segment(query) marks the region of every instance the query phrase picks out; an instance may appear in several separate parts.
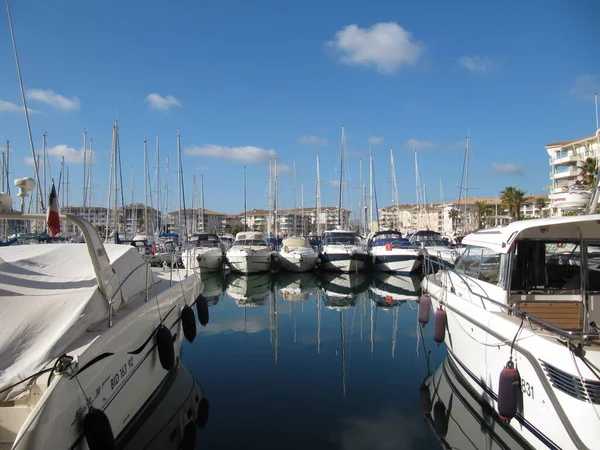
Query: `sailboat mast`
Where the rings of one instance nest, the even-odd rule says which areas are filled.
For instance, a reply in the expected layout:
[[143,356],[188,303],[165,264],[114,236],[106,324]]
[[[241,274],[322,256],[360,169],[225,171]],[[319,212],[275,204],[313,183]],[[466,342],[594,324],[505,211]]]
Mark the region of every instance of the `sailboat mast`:
[[244,231],[247,231],[247,205],[246,184],[246,165],[244,165],[243,174],[243,183],[244,211]]
[[[134,207],[134,197],[135,193],[134,180],[134,165],[132,164],[130,168],[131,188],[131,214],[132,224],[134,229],[133,233],[134,237],[137,231],[137,208]],[[135,212],[135,217],[134,215]]]
[[395,167],[395,163],[392,146],[390,146],[391,177],[392,179],[392,204],[394,207],[393,225],[394,229],[398,229],[399,215],[399,199],[398,195],[396,175]]
[[[360,216],[359,227],[359,233],[363,233],[366,234],[366,229],[363,228],[363,213],[362,215],[363,203],[362,193],[361,191],[361,195],[359,197],[359,208],[358,208]],[[362,158],[360,158],[359,161],[359,187],[362,191],[363,179],[363,169]]]
[[321,206],[320,173],[320,166],[319,155],[317,152],[316,159],[317,180],[316,193],[316,225],[317,235],[320,236],[321,234],[320,220]]
[[[83,152],[83,194],[82,211],[85,212],[86,205],[87,201],[87,130],[84,130],[83,141],[84,139]],[[114,140],[114,135],[113,138]]]
[[204,194],[204,190],[203,175],[201,175],[201,214],[202,232],[204,233],[206,232],[205,227],[205,211]]
[[304,195],[303,184],[301,184],[301,235],[304,236],[306,235],[305,229],[304,212]]
[[369,162],[370,186],[370,204],[369,208],[370,210],[369,223],[370,221],[369,226],[372,226],[374,218],[373,216],[374,214],[374,184],[373,163],[373,159],[372,152],[370,152]]
[[156,182],[157,210],[158,214],[157,219],[157,229],[160,234],[162,213],[161,206],[161,190],[162,192],[160,181],[160,142],[159,133],[156,133],[156,147],[157,169],[156,176],[157,180]]
[[147,189],[148,173],[148,157],[147,144],[147,140],[148,139],[144,138],[144,195],[144,235],[147,236],[148,232],[148,211],[147,207],[148,197]]
[[368,234],[367,213],[368,208],[366,204],[366,195],[367,195],[366,191],[366,187],[363,183],[362,188],[363,208],[361,221],[363,222],[363,227],[365,235],[366,234]]
[[88,155],[88,184],[87,182],[88,187],[87,192],[88,200],[87,205],[89,211],[93,205],[92,175],[93,161],[93,139],[89,139],[90,145]]
[[277,242],[279,232],[278,227],[278,158],[276,155],[274,162],[274,236]]
[[297,235],[296,221],[297,207],[297,189],[296,166],[296,160],[294,157],[293,164],[293,208],[294,212],[293,217],[293,236]]
[[344,156],[345,145],[344,138],[345,140],[344,132],[344,128],[342,125],[341,142],[341,147],[340,170],[340,183],[339,188],[338,211],[338,226],[342,226],[342,215],[343,193],[343,178]]
[[273,159],[269,157],[269,211],[268,232],[271,233],[273,232],[273,175]]
[[114,225],[114,229],[115,237],[118,232],[118,150],[117,141],[118,127],[118,123],[116,120],[113,129],[113,178],[114,200],[113,207]]
[[468,205],[468,167],[469,161],[470,139],[470,130],[466,139],[465,158],[465,193],[464,214],[465,228],[464,232],[468,234],[468,209],[467,211]]
[[43,191],[42,195],[45,196],[47,191],[47,181],[46,177],[47,159],[47,139],[46,141],[47,134],[43,132],[42,138],[43,136],[42,160],[43,158]]
[[182,229],[182,202],[181,181],[182,177],[181,156],[180,138],[180,134],[178,131],[177,136],[177,144],[178,166],[178,211],[179,209],[178,218],[178,232],[181,236],[183,234]]

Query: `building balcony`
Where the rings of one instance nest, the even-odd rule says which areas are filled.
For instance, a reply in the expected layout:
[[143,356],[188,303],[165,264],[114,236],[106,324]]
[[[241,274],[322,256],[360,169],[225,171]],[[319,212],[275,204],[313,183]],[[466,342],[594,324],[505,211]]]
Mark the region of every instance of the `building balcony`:
[[570,168],[556,172],[551,177],[555,180],[563,179],[568,178],[574,178],[578,176],[580,172],[578,168],[574,167],[570,167]]
[[566,153],[568,154],[562,154],[556,157],[557,158],[550,159],[550,165],[552,166],[556,166],[567,165],[575,163],[580,160],[579,156],[574,152],[570,151]]

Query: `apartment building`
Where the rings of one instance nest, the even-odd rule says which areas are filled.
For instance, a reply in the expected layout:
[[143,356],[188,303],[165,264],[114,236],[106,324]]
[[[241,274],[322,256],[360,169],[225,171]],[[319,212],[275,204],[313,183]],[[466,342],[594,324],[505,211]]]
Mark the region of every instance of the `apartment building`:
[[576,180],[579,175],[584,162],[588,157],[599,158],[600,154],[600,134],[598,134],[580,139],[567,141],[550,143],[546,145],[546,150],[549,156],[550,176],[550,185],[545,188],[549,190],[550,206],[555,214],[562,215],[561,211],[554,207],[553,202],[561,197],[561,193],[568,188],[570,184]]
[[[234,228],[243,225],[238,216],[223,213],[201,208],[189,209],[181,210],[181,218],[183,230],[187,225],[188,234],[210,232],[214,233],[231,232]],[[177,232],[179,229],[179,210],[168,213],[166,225],[166,231],[173,231]]]

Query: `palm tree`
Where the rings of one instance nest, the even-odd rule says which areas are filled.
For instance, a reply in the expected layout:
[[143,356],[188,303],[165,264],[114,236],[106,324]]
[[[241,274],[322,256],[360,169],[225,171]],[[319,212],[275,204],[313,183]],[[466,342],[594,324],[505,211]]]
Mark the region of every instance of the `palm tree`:
[[598,163],[597,159],[592,157],[587,157],[584,162],[580,169],[580,174],[583,178],[583,180],[587,185],[592,187],[595,186],[596,176],[598,172]]
[[543,209],[545,207],[546,203],[545,199],[539,197],[535,199],[535,207],[539,209],[540,213],[539,214],[540,218],[544,216]]
[[455,232],[456,230],[456,223],[460,213],[459,212],[459,211],[453,208],[449,212],[449,218],[451,219],[452,227],[452,231]]
[[486,217],[494,211],[491,205],[484,201],[475,201],[474,204],[478,221],[478,225],[479,229],[484,228],[485,222]]
[[526,196],[526,192],[515,187],[510,186],[502,190],[500,194],[501,204],[504,209],[508,211],[513,220],[520,220],[520,210],[527,202]]

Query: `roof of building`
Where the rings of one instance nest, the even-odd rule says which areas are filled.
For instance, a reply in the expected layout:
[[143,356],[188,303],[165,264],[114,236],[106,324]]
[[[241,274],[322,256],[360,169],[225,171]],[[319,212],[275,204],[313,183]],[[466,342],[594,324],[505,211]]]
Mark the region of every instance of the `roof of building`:
[[592,135],[587,137],[579,139],[563,141],[550,143],[546,144],[546,147],[562,147],[573,144],[586,141],[591,139],[595,139],[599,136],[595,135]]

